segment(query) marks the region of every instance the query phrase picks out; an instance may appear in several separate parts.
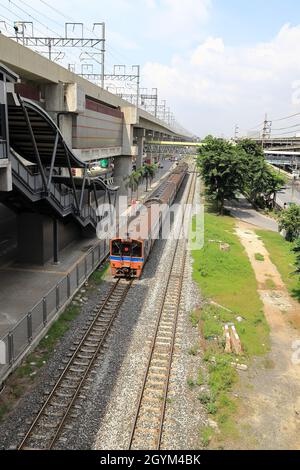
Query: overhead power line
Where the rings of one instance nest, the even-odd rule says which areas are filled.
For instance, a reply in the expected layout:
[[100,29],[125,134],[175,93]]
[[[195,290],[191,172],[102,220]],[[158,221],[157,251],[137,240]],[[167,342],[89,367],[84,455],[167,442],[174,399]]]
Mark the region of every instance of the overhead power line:
[[290,126],[279,128],[274,128],[272,129],[278,131],[282,130],[291,129],[297,127],[299,127],[300,125],[300,123],[298,123]]
[[292,118],[292,117],[299,116],[300,114],[300,113],[297,113],[290,115],[280,118],[274,119],[271,121],[276,122],[281,121]]

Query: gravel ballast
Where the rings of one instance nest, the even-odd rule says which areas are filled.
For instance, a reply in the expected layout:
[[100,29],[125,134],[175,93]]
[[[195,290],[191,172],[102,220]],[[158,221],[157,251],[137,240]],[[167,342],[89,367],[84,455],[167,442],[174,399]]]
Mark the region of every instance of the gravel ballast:
[[[157,305],[162,295],[162,291],[167,282],[167,275],[175,242],[170,239],[156,242],[144,270],[142,278],[134,283],[130,290],[114,324],[105,345],[89,378],[73,418],[57,447],[65,449],[127,449],[140,389],[142,383],[156,320]],[[189,318],[191,311],[201,303],[198,290],[192,281],[192,262],[188,252],[186,261],[184,285],[182,293],[174,357],[171,376],[162,443],[162,449],[199,449],[199,428],[207,423],[207,418],[204,410],[197,397],[203,387],[189,388],[188,379],[196,380],[199,368],[203,367],[200,353],[194,356],[189,351],[199,343],[199,334],[197,328],[193,328]],[[86,320],[87,316],[105,295],[109,288],[111,279],[108,277],[97,290],[83,293],[89,299],[83,304],[81,312],[57,347],[53,355],[41,372],[33,387],[20,402],[18,406],[0,426],[0,448],[14,448],[25,432],[44,400],[45,394],[51,387],[67,352],[72,346]]]

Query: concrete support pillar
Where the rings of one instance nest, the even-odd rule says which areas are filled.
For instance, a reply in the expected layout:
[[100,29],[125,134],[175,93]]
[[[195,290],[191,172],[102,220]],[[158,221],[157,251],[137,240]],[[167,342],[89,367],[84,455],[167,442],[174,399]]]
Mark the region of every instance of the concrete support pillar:
[[11,191],[12,189],[12,175],[11,164],[8,159],[0,159],[0,191]]
[[[45,96],[46,110],[50,115],[54,121],[58,126],[68,146],[71,148],[73,147],[72,142],[72,130],[73,118],[71,114],[58,114],[66,112],[65,97],[65,87],[63,83],[45,85]],[[68,171],[65,167],[62,171],[62,175],[68,176]]]
[[126,177],[130,175],[132,171],[132,156],[130,155],[123,155],[121,156],[115,157],[114,162],[114,180],[116,185],[120,187],[119,191],[119,195],[127,195],[126,181]]
[[51,260],[58,261],[59,251],[64,248],[70,243],[79,238],[80,232],[78,226],[72,222],[63,224],[59,219],[54,219],[47,215],[36,213],[20,213],[17,217],[18,261],[22,263],[42,265]]
[[18,216],[18,262],[25,263],[42,265],[52,257],[53,250],[52,247],[52,239],[53,235],[52,222],[51,218],[37,213],[23,213]]
[[57,84],[45,85],[45,98],[46,110],[51,116],[56,123],[56,113],[63,111],[65,111],[64,88],[64,83],[59,83]]
[[59,127],[64,139],[69,147],[72,148],[72,134],[73,116],[70,114],[64,115],[66,114],[62,114],[60,115],[59,116]]
[[143,163],[144,145],[145,141],[145,129],[137,129],[136,134],[137,139],[137,143],[138,151],[136,161],[136,167],[137,169],[141,168],[141,167]]

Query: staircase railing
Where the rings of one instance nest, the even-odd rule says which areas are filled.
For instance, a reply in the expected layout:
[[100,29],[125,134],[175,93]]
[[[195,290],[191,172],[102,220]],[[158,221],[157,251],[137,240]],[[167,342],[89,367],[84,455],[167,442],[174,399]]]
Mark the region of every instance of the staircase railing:
[[97,219],[96,210],[89,205],[84,205],[79,213],[76,215],[73,191],[65,187],[62,191],[59,184],[51,182],[48,188],[48,193],[46,193],[44,187],[41,175],[39,173],[33,174],[31,173],[29,168],[19,159],[15,152],[12,151],[12,156],[11,160],[12,166],[13,176],[18,179],[33,196],[37,199],[47,199],[58,212],[62,216],[70,213],[74,214],[76,218],[85,225],[89,220],[95,227],[97,223]]

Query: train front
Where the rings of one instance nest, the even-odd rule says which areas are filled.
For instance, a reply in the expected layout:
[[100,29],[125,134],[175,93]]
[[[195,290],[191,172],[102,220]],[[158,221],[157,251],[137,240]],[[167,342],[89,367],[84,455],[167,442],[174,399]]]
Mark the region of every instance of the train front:
[[142,272],[144,262],[143,253],[143,242],[139,240],[132,239],[128,239],[124,240],[119,238],[115,238],[110,241],[110,262],[111,272],[114,277],[118,277],[139,278]]

